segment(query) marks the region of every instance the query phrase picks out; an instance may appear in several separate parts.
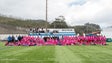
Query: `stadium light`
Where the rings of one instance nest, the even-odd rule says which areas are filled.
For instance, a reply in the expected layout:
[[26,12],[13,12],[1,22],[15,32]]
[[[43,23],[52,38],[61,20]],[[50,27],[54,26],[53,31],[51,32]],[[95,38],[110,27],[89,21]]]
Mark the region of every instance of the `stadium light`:
[[48,0],[46,0],[46,31],[47,33],[47,29],[48,25],[47,26],[48,18]]

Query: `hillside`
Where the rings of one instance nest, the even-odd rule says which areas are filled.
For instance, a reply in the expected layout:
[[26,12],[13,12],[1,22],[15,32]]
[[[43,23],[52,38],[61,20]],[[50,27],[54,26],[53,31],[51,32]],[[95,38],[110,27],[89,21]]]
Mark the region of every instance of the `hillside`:
[[45,27],[46,21],[42,20],[32,20],[28,19],[30,20],[27,20],[23,19],[25,20],[21,19],[17,19],[8,17],[0,16],[0,22],[1,24],[5,24],[13,26],[23,27],[27,28],[32,27]]
[[[43,20],[26,20],[13,18],[10,17],[0,16],[0,34],[5,33],[26,33],[26,31],[24,30],[17,29],[17,27],[20,27],[25,29],[28,28],[32,28],[41,27],[45,27],[46,22]],[[48,22],[48,24],[49,24],[49,23]]]
[[21,30],[16,27],[10,25],[0,24],[0,34],[14,34],[23,33],[21,34],[26,33],[25,28],[23,31],[21,28]]

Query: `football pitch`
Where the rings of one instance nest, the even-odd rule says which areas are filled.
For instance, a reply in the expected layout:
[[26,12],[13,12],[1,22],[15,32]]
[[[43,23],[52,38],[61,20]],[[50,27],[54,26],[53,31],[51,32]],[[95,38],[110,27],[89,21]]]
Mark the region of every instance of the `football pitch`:
[[104,46],[83,46],[85,45],[81,46],[29,46],[31,47],[25,46],[4,46],[4,43],[0,43],[0,63],[112,63],[112,43],[108,43],[108,45]]

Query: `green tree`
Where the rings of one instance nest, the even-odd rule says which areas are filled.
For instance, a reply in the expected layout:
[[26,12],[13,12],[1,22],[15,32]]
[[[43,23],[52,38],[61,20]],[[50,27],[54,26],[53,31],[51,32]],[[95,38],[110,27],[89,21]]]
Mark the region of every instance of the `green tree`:
[[59,16],[59,17],[55,19],[55,21],[51,23],[50,28],[68,28],[68,26],[66,22],[65,23],[65,19],[64,16]]
[[85,28],[85,32],[88,33],[94,32],[97,31],[101,31],[101,27],[97,24],[90,23],[86,23],[84,24]]
[[83,25],[76,26],[74,27],[76,34],[80,33],[78,34],[82,35],[82,33],[86,33],[86,34],[98,31],[102,32],[101,31],[101,29],[99,25],[97,24],[90,23],[86,23]]

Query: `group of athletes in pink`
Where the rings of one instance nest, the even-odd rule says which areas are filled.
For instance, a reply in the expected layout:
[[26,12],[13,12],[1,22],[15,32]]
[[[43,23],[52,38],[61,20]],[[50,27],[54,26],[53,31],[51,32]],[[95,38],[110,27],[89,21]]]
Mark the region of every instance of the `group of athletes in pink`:
[[64,36],[61,38],[54,38],[50,37],[46,39],[46,42],[44,39],[37,36],[36,37],[30,36],[24,36],[24,38],[23,36],[21,40],[17,40],[12,42],[13,41],[9,41],[4,45],[9,46],[38,46],[53,45],[60,45],[64,46],[69,45],[106,45],[106,37],[104,36]]

